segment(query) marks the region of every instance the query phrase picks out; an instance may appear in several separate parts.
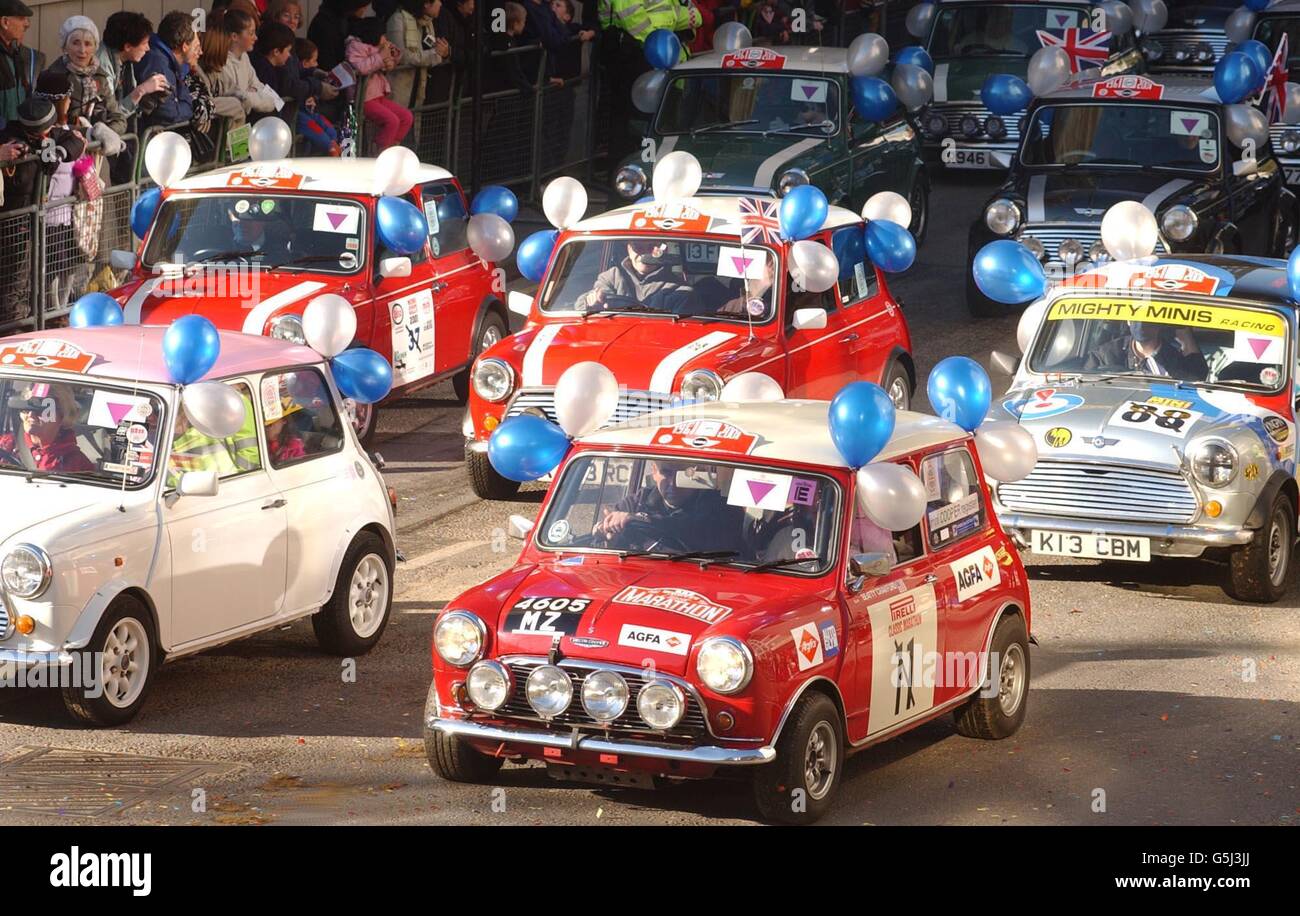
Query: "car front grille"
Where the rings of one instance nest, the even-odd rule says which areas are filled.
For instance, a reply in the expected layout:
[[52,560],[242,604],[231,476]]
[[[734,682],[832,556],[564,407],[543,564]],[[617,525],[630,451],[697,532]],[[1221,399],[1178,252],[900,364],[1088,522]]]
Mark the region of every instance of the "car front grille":
[[1275,154],[1280,159],[1292,161],[1300,157],[1300,150],[1285,153],[1280,142],[1285,131],[1296,131],[1300,129],[1295,125],[1277,123],[1270,126],[1270,142]]
[[[1181,67],[1211,70],[1216,62],[1226,51],[1230,41],[1222,30],[1165,30],[1153,36],[1161,45],[1163,52],[1159,60],[1151,62],[1152,67]],[[1208,62],[1196,60],[1195,55],[1202,42],[1210,46],[1214,54],[1214,59]],[[1180,54],[1185,55],[1183,60],[1177,59]]]
[[[618,423],[673,406],[673,395],[659,392],[621,390],[618,405],[608,424]],[[532,410],[541,410],[550,421],[557,421],[554,401],[554,388],[549,388],[521,389],[508,405],[505,414],[506,418]]]
[[1002,504],[1013,512],[1110,521],[1144,521],[1180,524],[1190,523],[1198,513],[1198,501],[1186,479],[1177,470],[1162,470],[1121,465],[1041,459],[1028,477],[1013,483],[1002,483],[997,486],[997,495]]
[[[1020,137],[1020,115],[1016,115],[1001,117],[1007,132],[1005,137],[994,140],[984,132],[983,126],[992,113],[987,108],[979,104],[935,102],[927,109],[927,116],[931,113],[941,114],[946,120],[946,130],[945,137],[951,137],[958,142],[979,142],[1013,146],[1018,145]],[[973,115],[980,124],[980,132],[974,137],[967,137],[961,130],[961,120],[967,115]],[[927,133],[926,137],[932,140],[940,139]]]
[[[1100,240],[1100,215],[1097,223],[1082,225],[1068,225],[1032,226],[1025,229],[1018,238],[1022,240],[1027,237],[1032,237],[1044,245],[1044,260],[1049,262],[1059,260],[1059,248],[1062,243],[1070,239],[1077,240],[1082,246],[1086,261],[1092,245]],[[1158,239],[1156,249],[1157,253],[1167,253],[1168,249],[1163,239]]]
[[[642,688],[654,679],[633,668],[564,659],[558,665],[568,673],[573,687],[573,699],[568,709],[561,715],[551,720],[551,724],[565,730],[576,728],[585,731],[608,732],[656,739],[671,738],[699,741],[708,737],[709,733],[705,711],[693,691],[679,679],[658,675],[658,679],[671,681],[681,687],[686,697],[686,711],[678,725],[666,733],[652,729],[642,721],[637,710],[637,699]],[[583,678],[595,670],[614,670],[627,681],[630,695],[627,710],[617,719],[609,723],[602,723],[590,716],[581,704]],[[527,720],[534,723],[544,722],[527,702],[524,685],[530,673],[546,662],[513,658],[500,660],[510,669],[514,682],[514,688],[508,701],[492,715],[502,718]]]

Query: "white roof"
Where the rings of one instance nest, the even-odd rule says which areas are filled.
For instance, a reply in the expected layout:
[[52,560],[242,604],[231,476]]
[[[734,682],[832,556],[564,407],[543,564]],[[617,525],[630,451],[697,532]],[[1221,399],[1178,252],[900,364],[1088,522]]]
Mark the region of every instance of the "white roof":
[[[772,74],[787,72],[814,72],[848,74],[847,49],[843,48],[812,46],[774,46],[760,50],[773,52],[785,58],[784,65],[778,70],[752,71]],[[672,71],[710,69],[721,69],[726,52],[712,51],[694,56],[674,67]]]
[[[633,447],[649,446],[659,428],[697,420],[720,420],[738,428],[742,433],[756,436],[758,440],[748,455],[762,459],[803,463],[817,466],[843,468],[848,467],[831,439],[828,422],[829,401],[787,399],[775,402],[737,402],[723,401],[657,411],[596,431],[578,440],[585,444]],[[958,426],[935,416],[908,411],[898,411],[893,435],[876,460],[888,460],[933,446],[966,438],[968,434]],[[682,448],[684,454],[717,456],[721,460],[742,458],[734,454]]]
[[[629,204],[581,221],[571,228],[575,232],[605,232],[625,230],[646,231],[657,229],[669,232],[679,231],[685,234],[698,234],[702,232],[731,235],[740,235],[740,196],[728,195],[709,195],[660,204],[651,202]],[[849,210],[831,205],[824,226],[831,229],[863,222],[861,217]],[[651,226],[633,226],[634,219],[641,210],[652,216],[675,216],[683,223],[674,229]],[[708,217],[708,228],[704,229],[690,221],[695,216]]]
[[[174,190],[195,190],[224,189],[231,186],[230,178],[242,174],[250,175],[301,176],[302,180],[300,186],[301,190],[372,195],[376,160],[372,158],[311,157],[252,163],[246,163],[205,172],[182,180],[173,186]],[[451,173],[440,167],[421,163],[415,182],[420,183],[451,178]]]

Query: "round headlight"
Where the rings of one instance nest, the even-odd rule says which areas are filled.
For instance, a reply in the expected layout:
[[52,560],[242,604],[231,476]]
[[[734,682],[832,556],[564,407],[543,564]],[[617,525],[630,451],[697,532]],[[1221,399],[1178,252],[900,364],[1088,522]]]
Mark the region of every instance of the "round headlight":
[[667,730],[676,726],[685,713],[686,702],[685,695],[679,687],[666,681],[656,680],[643,687],[638,694],[637,707],[642,720],[651,727],[658,730]]
[[615,188],[621,196],[631,199],[639,197],[644,193],[647,187],[647,181],[645,172],[641,167],[635,164],[629,164],[622,167],[617,173],[615,179]]
[[986,119],[984,123],[984,129],[990,138],[996,140],[1000,140],[1006,137],[1007,131],[1006,125],[1003,119],[999,116],[993,115]]
[[716,693],[730,694],[741,690],[748,684],[753,672],[752,657],[747,647],[740,641],[731,637],[713,637],[701,643],[696,660],[696,671],[702,682]]
[[1214,51],[1212,47],[1208,42],[1202,41],[1197,44],[1195,53],[1196,59],[1199,63],[1208,63],[1214,59]]
[[602,670],[591,673],[584,680],[582,686],[582,706],[591,717],[601,722],[610,722],[622,715],[628,707],[630,696],[629,688],[624,678],[615,672]]
[[1032,236],[1025,236],[1020,239],[1021,244],[1033,254],[1035,258],[1041,261],[1045,255],[1045,249],[1043,243],[1038,239]]
[[1187,61],[1191,53],[1188,49],[1179,47],[1175,49],[1173,53],[1173,60],[1180,63]]
[[997,199],[990,203],[986,209],[985,218],[986,224],[991,231],[998,235],[1010,235],[1021,223],[1021,212],[1018,206],[1012,201],[1005,199]]
[[693,401],[716,401],[720,396],[722,385],[720,378],[715,372],[705,369],[699,369],[688,372],[684,377],[681,389],[681,395],[684,400]]
[[1236,450],[1228,443],[1218,440],[1206,440],[1194,446],[1191,451],[1193,476],[1201,483],[1213,487],[1220,487],[1229,483],[1235,476],[1238,460]]
[[795,168],[791,168],[783,172],[778,182],[777,190],[780,195],[784,196],[797,187],[809,184],[810,180],[806,172],[801,169]]
[[542,665],[532,671],[527,678],[525,688],[528,704],[543,718],[550,719],[562,714],[570,705],[573,694],[572,682],[566,672],[554,665]]
[[449,664],[458,667],[468,667],[482,655],[486,640],[486,628],[483,622],[475,615],[467,611],[453,610],[443,615],[434,626],[434,642],[436,650],[441,658]]
[[52,567],[48,555],[39,547],[29,544],[19,544],[10,550],[0,565],[0,571],[6,590],[13,596],[24,599],[33,599],[39,597],[49,585],[52,575]]
[[973,138],[979,135],[981,128],[980,120],[974,114],[968,114],[961,117],[959,124],[960,131],[968,138]]
[[1283,153],[1293,153],[1300,149],[1300,130],[1294,129],[1283,130],[1280,136],[1279,145]]
[[280,315],[272,321],[270,336],[275,339],[284,340],[300,345],[305,345],[306,340],[301,317],[297,315]]
[[1058,247],[1058,258],[1066,264],[1071,267],[1083,259],[1084,255],[1084,249],[1082,244],[1078,240],[1072,239],[1068,239],[1061,242]]
[[1102,265],[1111,259],[1103,241],[1099,240],[1091,245],[1088,252],[1089,260],[1098,265]]
[[494,358],[487,358],[477,361],[473,371],[473,383],[475,391],[481,398],[490,402],[499,402],[509,396],[514,386],[514,373],[510,366],[502,360]]
[[1142,41],[1142,53],[1148,61],[1157,61],[1163,56],[1164,52],[1163,46],[1157,41],[1151,39],[1147,39]]
[[1191,208],[1181,204],[1170,207],[1161,216],[1161,229],[1168,238],[1177,241],[1184,241],[1190,238],[1196,230],[1198,223],[1198,219],[1195,213]]
[[947,132],[947,119],[941,114],[937,112],[932,112],[925,118],[924,127],[926,133],[933,137],[938,138],[944,136]]
[[500,662],[490,660],[477,663],[471,669],[466,680],[466,686],[470,699],[477,707],[490,711],[495,711],[505,704],[512,691],[513,683],[511,673]]

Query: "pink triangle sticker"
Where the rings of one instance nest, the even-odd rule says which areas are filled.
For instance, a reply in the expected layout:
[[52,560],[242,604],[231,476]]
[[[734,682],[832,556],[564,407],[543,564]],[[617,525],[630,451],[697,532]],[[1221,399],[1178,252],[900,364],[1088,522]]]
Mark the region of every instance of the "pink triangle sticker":
[[807,99],[810,99],[817,93],[818,87],[816,86],[803,86],[802,89]]
[[347,217],[347,213],[339,213],[327,212],[327,217],[331,225],[334,229],[338,229],[339,227]]
[[742,276],[746,275],[749,265],[753,262],[753,258],[736,256],[733,255],[732,258],[734,266],[738,274]]
[[1182,118],[1181,121],[1185,128],[1189,133],[1200,124],[1199,118]]
[[1248,338],[1248,342],[1258,361],[1268,348],[1271,342],[1270,339],[1252,338]]
[[757,504],[762,502],[763,498],[775,489],[775,484],[752,480],[747,481],[754,503]]
[[115,425],[120,424],[127,414],[134,408],[134,404],[124,403],[107,402],[106,406],[112,420]]

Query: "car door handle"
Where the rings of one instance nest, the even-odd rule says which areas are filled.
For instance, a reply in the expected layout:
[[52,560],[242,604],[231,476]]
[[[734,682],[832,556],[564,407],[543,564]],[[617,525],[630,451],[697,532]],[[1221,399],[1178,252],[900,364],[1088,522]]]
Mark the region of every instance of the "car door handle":
[[924,577],[924,582],[928,584],[932,584],[938,582],[938,576],[932,573],[928,574]]
[[431,292],[436,294],[441,292],[447,288],[447,283],[440,281],[436,281],[431,287]]
[[852,333],[839,339],[839,343],[849,343],[858,339],[859,335],[856,333]]
[[288,504],[284,498],[279,498],[263,505],[261,508],[264,510],[275,509],[281,508]]

